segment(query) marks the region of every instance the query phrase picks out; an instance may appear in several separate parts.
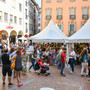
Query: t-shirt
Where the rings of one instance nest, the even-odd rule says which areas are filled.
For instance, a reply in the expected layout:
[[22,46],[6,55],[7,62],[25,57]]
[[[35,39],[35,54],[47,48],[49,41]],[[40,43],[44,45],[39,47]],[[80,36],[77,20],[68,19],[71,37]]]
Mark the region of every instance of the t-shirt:
[[1,56],[2,60],[2,64],[5,65],[10,65],[11,63],[11,61],[9,61],[9,55],[7,54],[2,54],[2,58]]
[[62,57],[61,55],[62,59],[62,63],[66,63],[65,62],[64,58],[66,58],[66,55],[63,51],[62,53]]

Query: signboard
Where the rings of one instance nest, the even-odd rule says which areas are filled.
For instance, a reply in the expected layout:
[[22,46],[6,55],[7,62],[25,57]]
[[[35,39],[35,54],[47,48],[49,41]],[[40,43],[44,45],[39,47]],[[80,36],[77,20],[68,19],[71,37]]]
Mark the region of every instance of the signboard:
[[15,27],[11,26],[8,26],[5,28],[9,29],[13,29]]

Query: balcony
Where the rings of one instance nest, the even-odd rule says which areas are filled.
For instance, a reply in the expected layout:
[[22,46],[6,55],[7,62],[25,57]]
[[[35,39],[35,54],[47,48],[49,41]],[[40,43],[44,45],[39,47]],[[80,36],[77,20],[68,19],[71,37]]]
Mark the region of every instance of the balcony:
[[62,20],[62,15],[57,15],[57,20]]
[[88,15],[82,15],[82,19],[87,20],[88,19]]
[[69,34],[69,36],[73,35],[76,31],[70,31]]
[[46,18],[46,20],[50,20],[51,19],[51,15],[47,15]]
[[70,15],[70,19],[73,20],[75,19],[75,15]]

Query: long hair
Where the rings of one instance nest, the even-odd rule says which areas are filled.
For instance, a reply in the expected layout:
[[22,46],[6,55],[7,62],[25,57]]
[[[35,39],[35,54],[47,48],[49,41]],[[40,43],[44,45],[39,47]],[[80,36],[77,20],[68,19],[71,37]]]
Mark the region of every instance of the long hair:
[[81,56],[84,57],[84,55],[87,55],[87,50],[84,50]]
[[20,50],[17,50],[16,53],[17,55],[21,56],[21,54]]

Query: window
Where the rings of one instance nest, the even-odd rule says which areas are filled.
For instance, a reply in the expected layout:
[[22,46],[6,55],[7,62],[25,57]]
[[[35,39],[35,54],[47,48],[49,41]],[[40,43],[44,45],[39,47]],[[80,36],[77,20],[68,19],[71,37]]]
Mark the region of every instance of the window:
[[25,32],[27,33],[28,32],[27,27],[27,23],[25,23],[25,30],[26,28]]
[[22,25],[22,18],[19,18],[19,24]]
[[75,0],[69,0],[72,2],[77,1]]
[[70,19],[73,20],[75,19],[75,8],[71,8],[70,11]]
[[51,9],[47,9],[46,12],[46,20],[50,20],[51,18]]
[[0,21],[2,21],[2,12],[0,10]]
[[57,9],[57,19],[60,20],[62,19],[62,9]]
[[25,9],[25,19],[27,19],[27,9]]
[[4,21],[7,22],[8,22],[8,14],[6,13],[4,13]]
[[63,31],[63,24],[57,24],[60,30]]
[[27,0],[25,2],[26,7],[28,3],[28,1]]
[[13,23],[13,15],[10,15],[10,23]]
[[57,0],[57,2],[62,2],[62,0]]
[[47,3],[51,2],[51,0],[46,0]]
[[69,35],[71,35],[75,33],[76,31],[76,24],[69,24],[69,30],[68,28],[69,32]]
[[0,0],[0,1],[5,2],[7,1],[5,0]]
[[14,16],[14,21],[15,25],[17,22],[17,18],[18,17]]
[[22,11],[22,4],[19,3],[19,11]]
[[84,20],[88,19],[88,8],[83,8],[82,15],[82,19],[84,19]]

